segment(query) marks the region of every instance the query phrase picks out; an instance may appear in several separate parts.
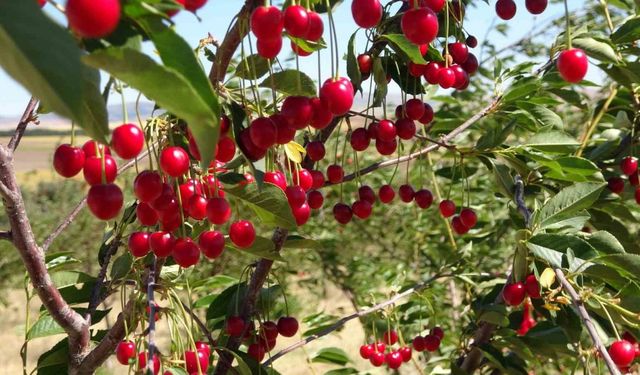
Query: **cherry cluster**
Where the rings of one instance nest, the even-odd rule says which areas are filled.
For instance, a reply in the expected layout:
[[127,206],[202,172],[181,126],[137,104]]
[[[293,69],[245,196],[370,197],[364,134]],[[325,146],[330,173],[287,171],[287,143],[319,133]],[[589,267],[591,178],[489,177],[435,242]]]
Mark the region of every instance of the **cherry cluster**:
[[411,360],[412,356],[412,349],[408,346],[400,346],[397,348],[392,348],[398,341],[398,336],[397,332],[393,330],[389,330],[384,333],[381,341],[377,341],[373,343],[362,345],[359,350],[360,356],[364,359],[369,360],[372,365],[376,367],[380,367],[386,363],[389,369],[396,369],[400,368],[402,364]]
[[298,332],[299,324],[296,318],[289,316],[283,316],[278,319],[277,323],[272,321],[267,321],[260,323],[260,328],[256,331],[254,321],[248,322],[238,316],[230,316],[225,323],[225,330],[226,334],[232,337],[242,337],[247,345],[247,354],[258,362],[262,361],[267,353],[274,349],[276,344],[278,335],[285,337],[292,337]]
[[505,303],[510,306],[518,306],[523,303],[523,302],[528,295],[530,298],[537,299],[541,298],[541,292],[540,285],[534,274],[529,274],[524,281],[510,282],[505,285],[502,291],[502,296]]
[[[210,345],[202,341],[195,341],[195,351],[189,349],[183,353],[184,366],[188,374],[196,375],[206,373],[209,366],[211,355],[212,354]],[[117,344],[115,353],[117,361],[123,365],[127,365],[136,364],[136,358],[138,370],[144,370],[147,366],[148,353],[145,351],[138,352],[136,356],[136,344],[132,341],[128,340],[124,340]],[[161,360],[159,355],[154,354],[152,361],[153,374],[157,375],[161,368]],[[168,370],[163,374],[168,375],[173,374]]]
[[[637,203],[640,204],[640,181],[638,167],[638,158],[631,156],[625,156],[620,162],[620,169],[623,176],[627,177],[629,183],[635,190],[634,196]],[[607,179],[607,186],[610,191],[616,194],[622,194],[625,187],[625,179],[621,176],[614,176]]]
[[436,326],[430,330],[429,334],[422,336],[418,335],[413,339],[412,344],[414,349],[419,352],[427,351],[430,352],[434,352],[438,350],[442,341],[444,337],[444,330],[441,328]]

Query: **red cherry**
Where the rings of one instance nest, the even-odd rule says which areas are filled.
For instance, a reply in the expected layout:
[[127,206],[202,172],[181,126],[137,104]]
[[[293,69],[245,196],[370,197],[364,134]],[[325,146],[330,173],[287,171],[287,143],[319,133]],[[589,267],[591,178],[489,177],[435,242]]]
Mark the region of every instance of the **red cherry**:
[[119,363],[123,365],[128,365],[130,360],[135,357],[136,349],[135,343],[131,341],[121,341],[116,348],[116,357]]
[[285,337],[293,337],[297,333],[299,326],[297,319],[289,316],[285,316],[278,319],[277,326],[279,334]]
[[577,48],[573,48],[561,52],[557,60],[557,68],[562,78],[566,81],[572,83],[577,83],[583,80],[588,70],[588,60],[586,55],[583,50]]
[[313,209],[317,209],[321,208],[324,202],[324,198],[321,192],[316,190],[312,190],[314,191],[309,192],[307,197],[307,201],[310,208]]
[[136,177],[133,184],[134,192],[135,196],[142,202],[151,202],[158,198],[162,193],[163,185],[161,176],[155,171],[146,170],[139,173]]
[[382,352],[375,352],[369,357],[370,362],[373,366],[378,367],[382,366],[385,362],[386,358],[385,359],[385,354]]
[[164,211],[173,206],[177,206],[176,197],[173,190],[171,186],[163,182],[162,187],[162,191],[160,196],[150,203],[151,207],[158,211]]
[[440,202],[439,207],[440,212],[442,216],[446,218],[450,217],[454,215],[456,210],[456,206],[454,202],[450,200],[444,200]]
[[277,325],[275,322],[271,321],[266,321],[261,324],[260,328],[259,335],[261,339],[265,339],[269,341],[277,339],[278,334],[279,334],[278,330]]
[[406,347],[401,347],[398,351],[402,358],[403,363],[404,362],[408,362],[411,360],[412,356],[412,351],[410,347],[404,346]]
[[351,7],[352,15],[356,24],[360,27],[365,28],[372,28],[378,25],[383,15],[383,9],[379,0],[353,0]]
[[516,3],[512,0],[499,0],[496,2],[495,9],[496,13],[501,19],[506,20],[510,20],[515,16],[517,8]]
[[360,199],[361,200],[369,202],[371,205],[375,204],[377,198],[375,193],[371,187],[367,185],[362,185],[358,190],[358,195]]
[[416,78],[420,77],[425,73],[426,69],[426,65],[421,64],[417,64],[410,61],[408,64],[408,71],[411,76]]
[[291,41],[290,44],[292,51],[297,55],[301,57],[306,57],[311,55],[313,53],[311,52],[306,50],[299,46],[293,41]]
[[196,352],[190,351],[185,351],[184,355],[185,365],[187,372],[191,374],[193,373],[198,374],[206,374],[209,364],[209,355],[202,351],[198,350]]
[[469,208],[465,208],[461,210],[460,214],[460,218],[462,223],[469,228],[474,228],[477,223],[477,216],[474,210]]
[[287,118],[280,114],[274,114],[269,117],[276,127],[276,135],[277,133],[276,143],[281,145],[286,144],[293,140],[295,136],[296,129],[290,126]]
[[212,224],[221,225],[227,222],[231,215],[231,208],[228,202],[224,198],[218,197],[214,197],[209,200],[206,207],[206,217]]
[[352,209],[353,214],[357,217],[361,219],[366,219],[371,215],[372,211],[372,206],[370,202],[363,200],[359,200],[355,202],[354,202],[351,209]]
[[284,12],[284,28],[291,36],[299,38],[305,38],[309,30],[309,18],[307,10],[303,6],[297,5],[293,5],[286,8]]
[[145,142],[143,130],[133,124],[123,124],[114,129],[111,142],[111,146],[118,156],[119,156],[123,159],[131,159],[136,157],[143,149]]
[[320,92],[320,98],[329,110],[332,113],[337,116],[341,116],[347,113],[352,108],[354,92],[352,84],[348,80],[341,78],[336,80],[328,79],[322,86]]
[[445,1],[447,0],[424,0],[423,3],[428,7],[432,9],[436,13],[441,11],[445,6]]
[[430,330],[430,334],[433,335],[434,335],[440,339],[441,341],[444,337],[444,330],[440,327],[436,326]]
[[321,188],[324,184],[325,181],[324,176],[321,171],[313,170],[311,171],[310,171],[312,178],[312,187],[313,189],[317,189]]
[[112,33],[116,28],[120,20],[120,13],[121,9],[119,0],[68,0],[66,6],[66,13],[69,23],[70,28],[79,35],[84,38],[102,38]]
[[129,236],[128,243],[128,247],[131,253],[135,257],[142,257],[146,256],[149,252],[150,248],[149,241],[149,233],[145,232],[134,232]]
[[620,168],[624,175],[630,176],[634,174],[638,171],[638,159],[634,157],[630,156],[626,156],[628,157],[623,158],[620,163]]
[[403,359],[400,353],[396,351],[393,351],[389,353],[388,352],[385,358],[387,364],[390,369],[397,369],[402,365],[403,361]]
[[319,141],[313,141],[308,143],[306,149],[308,157],[313,161],[318,161],[322,160],[325,156],[326,151],[323,143]]
[[82,149],[85,154],[86,158],[94,156],[100,157],[103,152],[109,155],[112,153],[109,147],[104,145],[100,144],[93,140],[88,140],[82,147]]
[[184,8],[184,4],[185,5],[187,0],[174,0],[178,5],[182,5],[180,9],[175,9],[169,10],[165,12],[169,17],[173,17],[175,15],[181,10]]
[[251,30],[258,39],[272,39],[280,37],[284,26],[284,22],[282,14],[279,8],[274,6],[259,6],[252,12],[250,21],[251,25]]
[[367,130],[364,128],[356,128],[351,134],[350,139],[350,143],[352,147],[355,151],[363,151],[367,149],[370,143],[370,139]]
[[427,189],[420,189],[415,193],[414,198],[415,201],[419,208],[426,209],[428,208],[432,205],[433,201],[433,195],[431,191]]
[[53,157],[53,164],[57,173],[64,177],[69,178],[78,174],[83,168],[85,161],[85,155],[82,149],[77,147],[72,146],[69,144],[61,144],[56,150]]
[[424,351],[426,348],[426,341],[424,337],[420,336],[417,336],[413,339],[412,344],[413,348],[417,351],[420,352]]
[[547,6],[548,2],[548,0],[525,0],[525,5],[528,11],[532,14],[540,14],[544,12]]
[[163,258],[168,256],[172,253],[175,243],[175,239],[173,235],[169,232],[158,231],[150,234],[149,239],[149,244],[150,248],[158,258],[159,257]]
[[198,244],[202,252],[207,258],[211,259],[215,259],[219,257],[222,253],[224,249],[225,241],[224,236],[221,232],[217,231],[205,231],[200,234],[198,240]]
[[432,352],[436,351],[439,347],[441,342],[441,340],[439,337],[432,334],[430,334],[426,336],[425,335],[424,340],[425,350]]
[[635,186],[636,186],[640,185],[640,176],[637,172],[632,174],[629,177],[629,181],[630,185]]
[[507,283],[504,287],[502,291],[502,296],[506,304],[510,306],[517,306],[521,304],[524,300],[526,296],[526,292],[525,287],[523,282],[517,282],[513,283]]
[[183,268],[187,268],[197,264],[200,258],[200,250],[197,245],[191,239],[187,237],[188,238],[180,238],[176,241],[172,252],[172,256],[175,262]]
[[256,43],[257,53],[262,57],[266,59],[274,59],[281,52],[282,46],[283,41],[281,35],[276,37],[267,39],[258,39]]
[[330,124],[334,117],[331,112],[319,98],[313,98],[309,100],[312,108],[313,115],[310,121],[310,125],[316,129],[324,129]]
[[260,148],[264,149],[268,149],[276,143],[277,135],[277,131],[276,126],[270,118],[264,117],[259,117],[251,122],[249,128],[249,134],[253,143]]
[[456,83],[456,74],[454,70],[450,67],[444,67],[439,70],[438,75],[438,83],[443,89],[447,89],[453,87]]
[[185,4],[184,5],[185,9],[191,12],[195,12],[199,9],[203,7],[207,2],[207,0],[186,0]]
[[252,161],[256,161],[264,157],[266,153],[266,149],[263,149],[255,145],[251,139],[248,129],[243,129],[240,133],[239,139],[237,139],[238,145],[243,153],[248,158]]
[[196,220],[203,220],[206,216],[206,209],[208,204],[208,200],[204,196],[200,195],[194,195],[188,200],[186,205],[188,214],[192,218]]
[[413,8],[404,13],[401,19],[401,27],[404,34],[410,41],[417,45],[428,44],[432,42],[437,36],[439,27],[437,17],[431,9],[427,8]]
[[180,197],[184,205],[187,205],[188,201],[195,195],[199,195],[202,191],[201,184],[191,179],[179,185],[179,189]]
[[633,344],[635,344],[637,343],[637,339],[630,333],[631,332],[625,331],[622,336],[622,339],[627,341]]
[[119,213],[123,205],[123,200],[124,198],[121,190],[116,184],[98,184],[91,187],[87,196],[87,204],[93,215],[102,220],[109,220],[115,218]]
[[406,203],[409,203],[413,201],[415,194],[415,192],[412,186],[407,184],[405,184],[401,186],[400,187],[398,191],[401,200]]
[[466,39],[465,43],[466,43],[468,47],[474,48],[477,47],[478,43],[478,41],[476,37],[472,35],[469,35]]
[[391,202],[395,197],[395,192],[392,186],[388,185],[384,185],[380,187],[378,194],[379,198],[382,203],[387,204]]
[[529,297],[536,299],[541,298],[540,289],[540,285],[534,274],[531,274],[526,277],[524,284],[526,293],[530,296]]
[[284,101],[281,108],[281,113],[288,121],[290,126],[298,130],[303,129],[311,122],[314,113],[314,109],[309,98],[302,96],[289,96]]
[[47,1],[48,0],[37,0],[40,7],[44,7],[45,4],[46,6]]
[[[146,352],[142,352],[138,353],[138,368],[142,370],[142,369],[146,369],[147,365],[147,359],[148,353]],[[152,357],[153,367],[153,374],[156,375],[159,373],[161,364],[159,358],[155,353]]]
[[266,352],[264,347],[258,343],[253,343],[248,346],[247,353],[248,355],[258,362],[260,362],[264,359]]
[[285,177],[283,173],[279,171],[275,172],[269,172],[265,173],[264,178],[264,182],[273,184],[277,186],[284,191],[286,189],[287,185]]
[[461,217],[457,215],[455,216],[454,216],[451,222],[452,229],[453,229],[456,234],[461,235],[466,234],[469,230],[470,228],[465,225],[460,218]]
[[634,197],[636,201],[637,204],[640,204],[640,187],[638,188],[636,188],[634,193]]
[[297,173],[293,173],[292,177],[293,183],[300,186],[305,192],[312,188],[313,184],[313,178],[310,172],[306,169],[302,168],[303,169],[299,169]]
[[467,59],[464,63],[461,64],[462,69],[464,69],[469,76],[473,75],[477,72],[479,67],[479,63],[476,57],[473,53],[469,53],[469,55]]
[[246,323],[241,317],[237,316],[232,316],[227,319],[226,323],[225,328],[226,333],[231,336],[237,337],[242,335],[246,327]]
[[620,194],[623,192],[625,183],[623,179],[619,177],[612,177],[607,180],[609,190],[616,194]]
[[635,349],[632,343],[628,341],[624,340],[619,340],[612,343],[608,350],[608,352],[612,360],[616,365],[620,367],[624,367],[628,366],[632,363],[635,358]]
[[235,155],[236,151],[236,147],[234,142],[229,136],[223,136],[218,140],[218,144],[216,150],[215,159],[222,163],[226,163],[232,160]]
[[376,351],[382,353],[386,350],[386,344],[383,342],[378,342],[374,344],[374,346]]
[[469,51],[467,45],[463,43],[458,42],[448,44],[448,49],[449,53],[453,59],[454,63],[459,64],[463,64],[467,59],[469,55]]
[[172,146],[166,148],[162,150],[159,161],[161,169],[168,175],[172,177],[180,177],[188,171],[189,167],[189,157],[187,153],[181,148],[176,146]]
[[103,173],[105,178],[105,183],[110,183],[114,181],[117,175],[117,166],[115,160],[109,155],[104,155],[104,163],[101,157],[90,157],[85,159],[83,170],[83,175],[86,182],[90,185],[102,184],[103,180]]
[[432,122],[434,117],[434,113],[433,109],[429,104],[425,103],[424,106],[424,113],[423,115],[418,121],[423,124],[426,125]]
[[467,88],[470,82],[469,77],[467,73],[461,66],[457,65],[452,65],[451,68],[454,72],[455,78],[454,86],[452,86],[458,90],[463,90]]
[[371,73],[373,65],[373,61],[370,55],[366,54],[361,54],[357,57],[357,61],[360,73],[365,76],[367,76]]
[[330,165],[327,169],[327,178],[329,182],[333,184],[337,184],[342,182],[344,177],[344,171],[342,167],[338,165],[334,164]]
[[247,248],[252,246],[255,240],[256,236],[255,229],[253,225],[250,221],[243,220],[239,220],[232,223],[229,229],[229,236],[231,240],[237,247],[242,248]]
[[353,214],[351,208],[347,205],[343,203],[337,203],[333,208],[333,213],[334,217],[339,223],[344,225],[350,222],[352,218]]
[[296,208],[302,206],[306,201],[306,195],[304,190],[299,186],[288,186],[285,190],[285,194],[289,203],[292,208]]
[[391,121],[387,120],[383,120],[378,123],[377,130],[377,139],[383,141],[389,142],[394,140],[397,134],[397,130],[395,124]]
[[179,214],[163,217],[161,218],[161,222],[160,229],[164,231],[171,232],[175,231],[177,229],[181,226],[182,222],[182,220]]
[[322,37],[324,30],[324,25],[322,19],[319,14],[313,11],[308,11],[308,15],[309,27],[306,34],[305,39],[311,41],[315,42],[319,41]]
[[414,120],[418,120],[424,115],[425,107],[421,99],[414,98],[407,101],[404,107],[406,115],[409,119]]
[[398,341],[398,337],[397,332],[393,330],[388,330],[390,331],[385,331],[383,335],[383,340],[386,345],[393,345]]
[[372,355],[374,353],[374,349],[372,344],[366,344],[368,345],[364,345],[360,346],[359,352],[361,357],[364,359],[369,359]]
[[370,139],[377,139],[378,122],[371,122],[367,128],[367,133]]
[[157,224],[159,217],[157,213],[149,204],[144,202],[140,202],[136,207],[136,216],[141,225],[146,226],[153,226]]
[[425,66],[423,74],[428,83],[433,84],[439,84],[440,70],[443,68],[439,63],[435,62],[430,62]]
[[[410,140],[415,136],[416,132],[416,127],[415,122],[407,118],[403,118],[396,121],[396,126],[397,134],[400,139],[406,140]],[[425,107],[421,105],[424,108]]]

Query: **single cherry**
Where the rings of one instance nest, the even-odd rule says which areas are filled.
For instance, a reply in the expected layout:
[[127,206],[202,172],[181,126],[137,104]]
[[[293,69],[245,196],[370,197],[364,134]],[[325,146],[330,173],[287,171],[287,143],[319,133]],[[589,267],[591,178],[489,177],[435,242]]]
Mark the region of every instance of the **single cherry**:
[[405,104],[404,109],[404,113],[405,111],[407,117],[412,120],[418,120],[424,115],[425,107],[423,101],[417,98],[409,99]]
[[394,140],[397,134],[397,130],[395,125],[392,121],[388,120],[383,120],[378,123],[377,130],[377,139],[382,141],[389,142]]
[[450,217],[454,215],[456,210],[456,206],[454,202],[450,200],[447,199],[440,202],[439,207],[440,212],[442,216],[446,218]]
[[309,100],[312,108],[313,114],[309,124],[316,129],[323,129],[327,127],[331,122],[333,120],[334,116],[325,104],[321,100],[320,98],[314,97]]
[[358,190],[358,195],[360,199],[369,202],[371,205],[375,204],[375,203],[377,199],[376,195],[374,191],[371,187],[367,185],[362,185]]
[[588,60],[586,55],[583,50],[577,48],[573,48],[561,52],[557,60],[557,68],[561,76],[566,82],[573,83],[577,83],[583,80],[586,75],[588,68]]
[[544,12],[548,4],[548,0],[525,0],[525,6],[530,13],[535,15],[540,14]]
[[307,16],[308,14],[308,20],[309,24],[307,32],[304,38],[307,40],[315,42],[319,41],[321,39],[324,32],[324,24],[319,14],[313,11],[308,11]]
[[139,173],[134,180],[133,187],[135,196],[142,202],[151,202],[158,198],[162,194],[163,188],[162,177],[155,171],[146,170]]
[[309,192],[307,196],[307,200],[308,204],[311,209],[317,209],[321,208],[324,202],[324,198],[321,191],[315,190],[314,190]]
[[540,285],[534,274],[529,274],[526,278],[524,283],[526,292],[529,297],[536,299],[541,298],[541,290]]
[[361,74],[365,76],[367,76],[371,74],[372,69],[373,65],[373,61],[370,55],[366,54],[360,54],[357,58],[358,67]]
[[457,215],[452,218],[451,225],[452,228],[456,234],[461,235],[466,234],[469,230],[470,228],[463,223],[460,217],[460,216]]
[[327,178],[330,183],[337,184],[342,182],[344,177],[344,172],[343,168],[339,165],[335,164],[331,164],[327,169]]
[[434,199],[433,195],[431,191],[427,189],[420,189],[415,193],[414,198],[414,199],[419,208],[425,209],[429,208],[432,204]]
[[[146,352],[142,352],[138,353],[138,367],[142,373],[141,369],[146,369],[147,365],[147,359],[148,353]],[[161,365],[160,358],[155,353],[152,357],[153,369],[153,374],[156,375],[159,373]]]
[[353,104],[354,90],[350,80],[343,78],[336,79],[338,80],[330,79],[326,80],[323,84],[320,91],[320,98],[329,110],[332,113],[337,116],[341,116],[347,113],[351,108]]
[[143,226],[153,226],[157,224],[159,217],[158,213],[147,203],[143,202],[139,202],[136,208],[136,216],[139,222]]
[[351,208],[354,215],[359,218],[362,219],[366,219],[371,215],[372,211],[372,206],[370,202],[363,200],[358,200],[353,203]]
[[432,334],[430,334],[424,337],[424,344],[425,350],[429,351],[430,352],[435,352],[439,348],[441,341],[439,337]]
[[277,130],[276,126],[270,118],[264,117],[259,117],[251,122],[249,128],[249,134],[253,143],[257,146],[263,149],[267,149],[276,144],[277,136]]
[[435,62],[430,62],[425,66],[424,71],[424,76],[428,83],[433,84],[438,84],[439,82],[439,72],[444,67],[439,64],[441,63]]
[[608,350],[608,352],[612,360],[616,365],[620,367],[624,367],[628,366],[632,363],[635,358],[635,349],[632,343],[626,340],[619,340],[612,343]]
[[269,39],[280,38],[284,27],[284,21],[282,13],[278,7],[274,6],[259,6],[252,12],[250,21],[252,33],[259,39]]
[[460,213],[460,217],[462,224],[463,224],[469,228],[474,228],[477,223],[477,216],[474,210],[470,208],[463,208]]
[[248,346],[247,353],[248,355],[258,362],[261,362],[264,358],[266,353],[265,349],[261,344],[257,343],[253,343]]
[[188,238],[180,238],[176,241],[172,252],[172,256],[176,263],[182,267],[187,268],[197,264],[200,258],[200,250],[197,245],[192,239]]
[[388,330],[383,333],[383,342],[387,345],[394,345],[398,340],[398,335],[396,331],[394,330]]
[[343,203],[336,203],[333,208],[333,213],[334,217],[339,223],[344,225],[350,222],[352,218],[353,214],[351,208],[347,205]]
[[179,177],[186,173],[189,169],[189,157],[187,153],[180,147],[175,146],[171,146],[162,150],[159,163],[162,170],[168,175],[172,177]]
[[623,192],[625,183],[623,179],[619,177],[612,177],[607,180],[608,188],[610,191],[616,194],[620,194]]
[[418,121],[424,125],[426,125],[432,122],[434,118],[434,111],[430,104],[424,103],[424,113],[423,115]]
[[109,147],[104,145],[100,144],[93,140],[89,140],[83,144],[82,149],[85,154],[86,158],[94,156],[99,157],[104,153],[110,155],[111,151]]
[[284,101],[281,108],[281,115],[287,118],[289,125],[295,129],[300,130],[305,128],[311,122],[314,113],[314,109],[310,100],[308,97],[300,96],[289,96]]
[[506,20],[510,20],[515,16],[517,9],[516,3],[512,0],[499,0],[496,2],[495,9],[496,13],[501,19]]
[[255,229],[253,225],[250,221],[244,220],[238,220],[231,224],[229,231],[229,236],[231,240],[237,247],[242,248],[247,248],[252,246],[255,240],[256,236]]
[[92,157],[86,158],[83,168],[83,175],[86,182],[90,185],[94,185],[103,183],[103,175],[104,177],[104,182],[109,183],[113,182],[117,175],[117,165],[115,160],[109,155],[105,155],[104,160],[99,157]]
[[401,19],[401,26],[403,33],[407,39],[417,45],[430,44],[437,36],[439,27],[437,15],[430,9],[428,8],[412,8],[404,13]]
[[297,319],[293,317],[289,316],[283,316],[278,319],[277,325],[278,333],[285,337],[293,337],[297,333],[299,326]]
[[79,173],[83,168],[85,161],[85,154],[81,148],[72,146],[69,144],[61,144],[56,150],[53,157],[53,164],[57,173],[64,177],[68,178],[73,177]]
[[225,198],[219,197],[212,197],[208,202],[206,208],[206,217],[212,224],[221,225],[227,222],[231,215],[231,208],[229,204]]
[[284,28],[291,36],[299,38],[305,38],[309,30],[309,18],[307,10],[303,6],[299,5],[291,5],[285,9],[284,14]]
[[[408,118],[403,118],[396,121],[396,128],[397,134],[399,138],[404,140],[408,140],[412,139],[415,135],[417,130],[416,131],[416,126],[414,121]],[[424,111],[424,107],[421,103],[421,106]]]
[[414,200],[415,192],[412,186],[408,184],[405,184],[400,186],[398,191],[400,198],[403,202],[408,203],[412,202]]
[[362,28],[373,28],[379,23],[382,17],[383,13],[382,5],[379,0],[353,0],[351,8],[352,15],[356,24]]
[[395,197],[395,192],[392,186],[388,185],[382,185],[378,191],[378,195],[382,203],[387,204],[391,202]]
[[256,43],[257,54],[266,59],[273,59],[281,52],[283,42],[282,37],[278,36],[273,38],[265,39],[258,39]]
[[388,353],[387,353],[385,357],[386,362],[389,368],[394,370],[400,368],[403,362],[403,359],[401,355],[398,351],[393,351]]
[[277,186],[284,191],[286,189],[287,185],[286,179],[284,174],[280,171],[276,171],[278,172],[266,172],[264,176],[264,182],[269,183],[270,183]]
[[65,11],[68,19],[70,28],[79,35],[84,38],[102,38],[112,33],[116,28],[120,20],[120,14],[121,8],[119,0],[67,0]]
[[128,241],[128,247],[131,253],[135,257],[143,257],[147,255],[150,250],[149,237],[149,233],[145,232],[135,232],[130,235]]
[[109,220],[115,218],[119,213],[123,205],[123,200],[124,198],[121,190],[116,184],[99,184],[91,186],[87,196],[87,204],[93,215],[102,220]]
[[159,231],[150,234],[149,239],[149,246],[156,256],[161,258],[168,257],[172,253],[175,242],[175,237],[169,232]]
[[117,155],[123,159],[131,159],[136,157],[143,149],[145,142],[143,130],[133,124],[123,124],[114,129],[111,142],[111,146]]
[[116,357],[119,363],[123,365],[129,365],[129,361],[135,357],[136,351],[136,347],[134,342],[126,340],[128,341],[122,341],[117,345],[116,350]]
[[227,319],[226,323],[225,328],[226,333],[231,336],[238,337],[242,335],[245,329],[246,325],[245,321],[241,317],[237,316],[232,316]]
[[526,290],[523,282],[516,282],[514,283],[507,283],[504,287],[502,291],[502,296],[506,304],[510,306],[517,306],[521,304],[524,300],[526,296]]
[[184,355],[185,365],[186,369],[189,374],[206,374],[209,364],[209,356],[205,351],[196,350],[196,352],[192,351],[185,351]]
[[448,49],[449,53],[453,59],[453,62],[457,64],[463,64],[467,59],[469,55],[469,51],[467,45],[461,42],[457,42],[448,44]]
[[364,128],[356,128],[351,134],[350,139],[350,143],[352,147],[355,151],[363,151],[367,149],[370,143],[370,139],[367,130]]
[[312,141],[307,144],[306,149],[308,157],[313,161],[319,161],[323,159],[325,157],[326,151],[323,143],[319,141]]

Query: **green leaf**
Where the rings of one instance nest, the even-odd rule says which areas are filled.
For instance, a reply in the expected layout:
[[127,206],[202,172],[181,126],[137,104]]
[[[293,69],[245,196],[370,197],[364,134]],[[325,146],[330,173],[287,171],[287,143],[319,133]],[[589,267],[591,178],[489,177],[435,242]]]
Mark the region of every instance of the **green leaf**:
[[320,350],[312,357],[312,362],[320,363],[324,363],[335,364],[343,366],[349,362],[350,362],[349,358],[345,351],[339,348],[333,347],[328,347]]
[[237,77],[242,78],[248,80],[254,80],[260,78],[269,72],[269,68],[268,61],[264,58],[256,54],[250,55],[238,63],[235,74]]
[[342,368],[330,370],[324,373],[324,375],[349,375],[356,374],[360,373],[354,368],[348,367],[346,368]]
[[559,153],[570,152],[579,146],[579,142],[569,135],[561,131],[550,131],[546,130],[536,134],[524,142],[522,146],[529,147],[545,152],[555,152]]
[[[202,163],[213,157],[217,138],[220,113],[215,110],[218,105],[207,101],[184,76],[172,69],[160,65],[147,56],[130,48],[117,48],[111,47],[83,57],[84,61],[90,65],[104,70],[138,90],[161,106],[187,122],[193,135],[198,140],[198,147],[202,156]],[[208,166],[208,160],[205,165]]]
[[237,314],[235,309],[239,299],[243,297],[246,291],[246,284],[244,283],[231,285],[219,294],[217,296],[211,303],[207,309],[206,316],[206,320],[211,320],[229,315],[230,314]]
[[[552,266],[556,268],[563,268],[563,259],[569,259],[566,257],[566,253],[562,252],[542,246],[536,244],[532,242],[527,242],[527,248],[538,258],[543,260],[547,262]],[[578,269],[582,267],[587,267],[593,263],[584,260],[579,258],[573,257],[570,263],[565,262],[564,266],[570,269],[574,270]]]
[[134,261],[133,257],[130,252],[126,252],[114,260],[112,267],[111,269],[110,274],[112,279],[120,279],[126,276],[130,271]]
[[593,260],[596,263],[603,264],[611,267],[616,269],[622,273],[637,280],[640,278],[640,255],[634,254],[613,254],[597,258]]
[[188,375],[188,373],[182,368],[176,367],[173,367],[166,369],[164,374],[169,373],[167,374],[174,375]]
[[531,81],[525,80],[521,80],[513,83],[506,91],[503,96],[503,102],[506,103],[514,101],[525,97],[535,92],[540,88],[540,84],[538,80]]
[[[63,328],[48,314],[42,314],[39,318],[29,329],[27,333],[27,340],[32,340],[38,338],[46,337],[58,334],[61,334],[65,332]],[[97,324],[111,311],[110,310],[96,310],[92,317],[92,324]],[[82,313],[86,312],[86,309],[76,309],[77,312]]]
[[264,184],[262,190],[258,190],[257,184],[251,184],[227,189],[226,188],[225,192],[243,201],[249,208],[253,210],[261,222],[267,225],[278,226],[285,228],[292,229],[297,226],[284,192],[276,186],[271,184]]
[[537,216],[537,224],[543,229],[581,211],[590,207],[595,202],[606,185],[603,183],[582,182],[566,187],[544,204]]
[[348,44],[346,61],[347,59],[347,74],[351,81],[356,91],[361,90],[362,75],[360,71],[358,62],[357,60],[355,42],[355,38],[357,34],[357,31],[352,34],[349,40]]
[[284,71],[277,72],[263,80],[258,87],[269,88],[273,88],[283,94],[291,96],[306,96],[311,97],[317,95],[317,90],[314,81],[304,73],[296,70],[282,70]]
[[587,37],[580,37],[572,40],[573,46],[583,49],[587,55],[598,60],[605,62],[617,63],[619,60],[613,47],[608,43],[591,38]]
[[625,250],[621,243],[610,233],[606,231],[598,231],[588,236],[586,240],[597,251],[602,254],[624,254]]
[[[199,97],[210,109],[214,116],[213,121],[208,120],[200,121],[190,121],[186,118],[189,129],[195,140],[202,158],[201,167],[207,168],[214,156],[219,134],[219,122],[221,111],[218,98],[214,92],[210,82],[195,54],[187,42],[183,39],[171,28],[163,24],[160,18],[154,17],[149,17],[138,21],[143,28],[149,35],[158,51],[165,66],[183,77],[197,93]],[[179,113],[175,113],[182,117]]]
[[69,286],[80,284],[87,282],[94,281],[95,278],[85,273],[76,271],[59,271],[51,274],[51,279],[55,286],[59,289]]
[[300,236],[293,235],[289,235],[282,248],[295,249],[318,249],[322,247],[322,244],[312,239],[308,239]]
[[31,94],[40,99],[47,108],[65,117],[72,119],[94,139],[106,143],[109,132],[105,104],[100,93],[98,72],[83,66],[80,59],[81,52],[69,32],[54,22],[41,11],[35,2],[23,1],[0,1],[0,64],[9,75],[25,87]]
[[271,260],[284,261],[284,260],[279,253],[275,248],[275,244],[270,239],[258,236],[257,236],[253,244],[248,248],[239,248],[234,245],[230,242],[225,243],[225,249],[228,250],[246,254],[250,254],[260,258],[270,259]]
[[611,36],[611,40],[616,44],[633,42],[634,41],[640,39],[640,17],[635,17],[628,20],[621,26],[616,30],[615,30]]
[[423,65],[427,64],[426,60],[423,57],[418,46],[410,41],[402,34],[387,34],[382,36],[381,35],[381,39],[387,40],[392,49],[397,53],[405,57],[405,59],[410,61],[414,63]]
[[538,234],[530,238],[528,242],[564,253],[570,248],[577,257],[584,259],[590,259],[598,255],[596,251],[587,241],[573,235],[557,234],[544,233],[542,234]]
[[541,105],[535,105],[528,110],[536,119],[541,125],[546,126],[553,128],[560,129],[564,127],[562,119],[559,115],[554,112],[546,107]]

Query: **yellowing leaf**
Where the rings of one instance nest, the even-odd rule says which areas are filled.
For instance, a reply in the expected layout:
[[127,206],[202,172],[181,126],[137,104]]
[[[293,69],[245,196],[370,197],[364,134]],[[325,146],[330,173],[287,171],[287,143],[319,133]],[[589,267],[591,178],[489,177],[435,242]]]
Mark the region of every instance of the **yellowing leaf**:
[[542,273],[540,276],[540,281],[539,279],[540,284],[543,288],[547,288],[547,289],[551,287],[555,281],[556,276],[554,270],[551,268],[546,268]]
[[284,146],[285,152],[288,158],[292,161],[296,163],[301,163],[306,152],[306,150],[299,144],[293,141],[291,141]]

